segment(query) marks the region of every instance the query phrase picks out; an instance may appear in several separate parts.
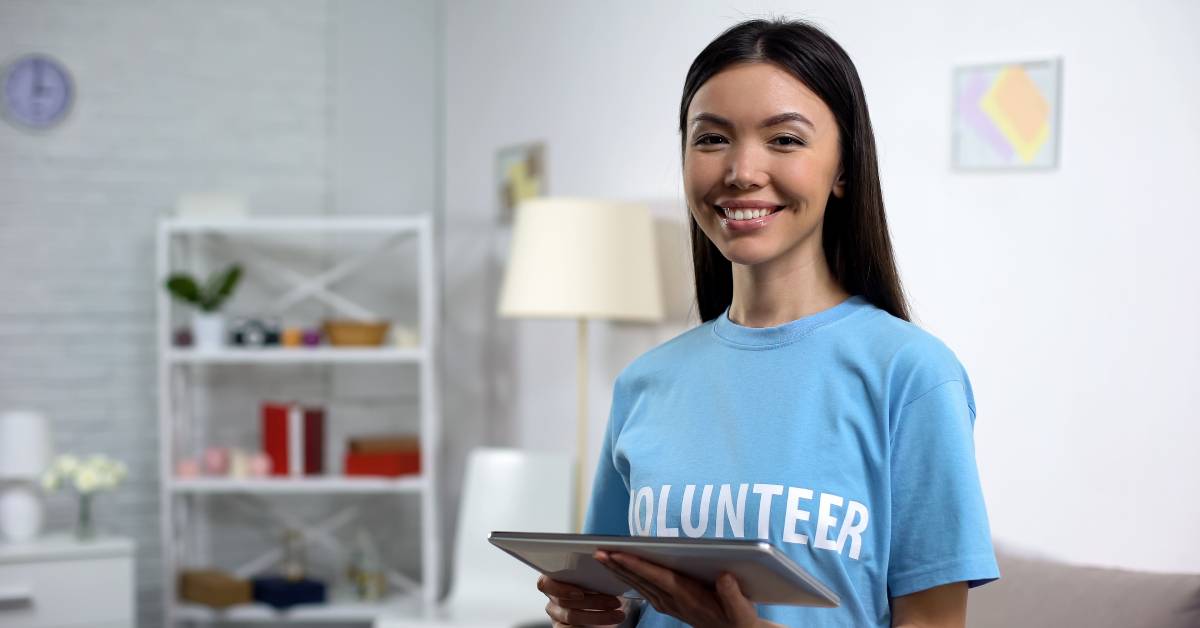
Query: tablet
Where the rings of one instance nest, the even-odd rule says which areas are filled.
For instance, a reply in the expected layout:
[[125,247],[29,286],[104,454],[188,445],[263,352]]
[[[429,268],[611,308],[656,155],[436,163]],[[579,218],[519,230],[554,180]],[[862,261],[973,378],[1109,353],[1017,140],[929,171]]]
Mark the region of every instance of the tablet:
[[828,607],[839,606],[839,598],[832,590],[799,566],[785,554],[765,541],[738,539],[644,537],[495,531],[489,536],[489,542],[549,577],[601,593],[627,597],[641,597],[592,557],[596,550],[627,552],[712,585],[723,571],[734,573],[745,596],[755,603]]

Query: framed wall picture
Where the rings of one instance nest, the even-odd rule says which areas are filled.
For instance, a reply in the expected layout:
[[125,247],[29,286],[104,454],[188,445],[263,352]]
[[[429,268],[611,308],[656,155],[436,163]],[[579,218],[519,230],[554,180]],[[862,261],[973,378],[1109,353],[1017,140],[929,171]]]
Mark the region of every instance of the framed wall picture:
[[952,163],[955,169],[967,170],[990,169],[1049,169],[1058,165],[1062,60],[1055,58],[1045,60],[955,67],[953,75],[953,99]]
[[541,196],[545,194],[545,145],[541,141],[504,147],[497,152],[496,161],[496,180],[499,208],[498,222],[503,225],[511,225],[515,207],[526,198]]

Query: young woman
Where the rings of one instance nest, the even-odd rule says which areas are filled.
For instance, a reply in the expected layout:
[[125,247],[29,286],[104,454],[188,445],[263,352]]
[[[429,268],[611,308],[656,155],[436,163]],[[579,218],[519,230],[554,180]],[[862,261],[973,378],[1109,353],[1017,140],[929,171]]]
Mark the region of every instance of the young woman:
[[871,124],[856,69],[840,45],[806,22],[754,20],[737,25],[714,40],[693,62],[685,82],[680,114],[685,192],[690,212],[697,301],[703,324],[645,353],[619,374],[585,528],[586,533],[767,539],[837,592],[843,603],[836,609],[758,605],[748,602],[728,573],[713,588],[627,554],[597,553],[597,558],[649,601],[639,608],[629,601],[588,592],[542,577],[537,585],[550,599],[546,611],[557,625],[633,624],[648,626],[964,626],[967,589],[999,578],[974,457],[974,402],[968,377],[953,353],[936,338],[910,323],[886,224]]

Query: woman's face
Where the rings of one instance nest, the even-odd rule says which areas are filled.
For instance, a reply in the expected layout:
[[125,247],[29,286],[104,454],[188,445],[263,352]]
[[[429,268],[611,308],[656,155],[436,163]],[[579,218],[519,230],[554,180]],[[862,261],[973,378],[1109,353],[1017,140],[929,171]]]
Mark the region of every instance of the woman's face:
[[810,256],[821,255],[821,229],[828,195],[842,196],[839,138],[834,116],[822,100],[795,77],[771,63],[757,62],[732,66],[711,77],[696,93],[688,108],[684,165],[684,187],[690,211],[704,233],[731,262],[747,266],[779,262],[805,263]]

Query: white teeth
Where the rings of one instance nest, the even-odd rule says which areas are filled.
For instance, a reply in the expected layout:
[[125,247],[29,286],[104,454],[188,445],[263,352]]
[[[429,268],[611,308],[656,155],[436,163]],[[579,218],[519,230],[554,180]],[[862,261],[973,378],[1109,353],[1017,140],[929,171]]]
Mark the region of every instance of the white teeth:
[[771,213],[775,210],[765,208],[757,209],[737,209],[720,207],[721,210],[728,219],[739,220],[746,220],[764,217]]

